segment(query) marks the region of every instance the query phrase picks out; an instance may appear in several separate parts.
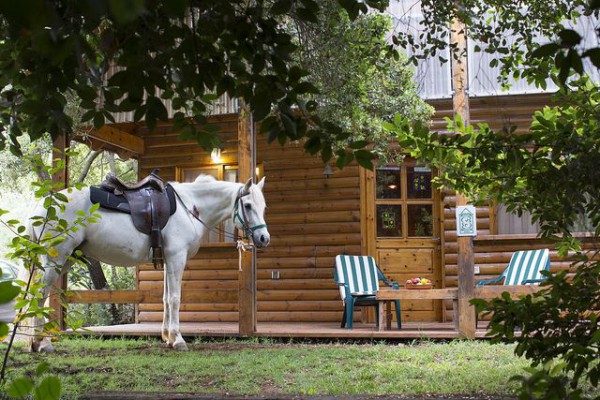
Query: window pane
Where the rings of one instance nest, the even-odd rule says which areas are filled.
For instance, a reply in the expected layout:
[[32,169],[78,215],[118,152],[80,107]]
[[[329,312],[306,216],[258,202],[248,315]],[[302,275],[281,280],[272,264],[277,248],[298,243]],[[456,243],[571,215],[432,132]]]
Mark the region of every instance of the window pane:
[[229,182],[238,182],[238,169],[236,168],[226,168],[224,172],[224,175],[223,180]]
[[424,167],[407,167],[407,198],[412,199],[428,199],[432,198],[432,187],[431,182],[432,176],[431,169]]
[[432,205],[408,205],[408,237],[428,237],[433,236],[433,226]]
[[182,170],[182,182],[192,182],[201,174],[213,176],[216,179],[218,179],[218,168],[213,167],[211,168],[186,168]]
[[377,168],[376,173],[376,199],[401,199],[401,180],[400,167],[385,167],[383,168]]
[[398,205],[377,205],[377,236],[382,237],[402,237],[402,232],[401,213],[402,208]]

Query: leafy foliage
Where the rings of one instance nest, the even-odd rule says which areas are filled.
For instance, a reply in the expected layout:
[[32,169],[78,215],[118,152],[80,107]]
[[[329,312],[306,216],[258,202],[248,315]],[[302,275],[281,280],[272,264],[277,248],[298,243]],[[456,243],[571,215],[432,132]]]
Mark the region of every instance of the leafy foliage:
[[336,6],[333,0],[321,2],[321,9],[316,23],[307,23],[292,15],[289,29],[297,37],[299,50],[296,56],[301,67],[308,71],[318,93],[306,95],[307,105],[317,105],[313,119],[332,122],[347,132],[352,132],[348,139],[337,143],[325,130],[310,130],[306,149],[312,153],[320,151],[322,141],[331,143],[334,150],[338,152],[340,164],[352,161],[353,157],[344,157],[351,149],[361,150],[368,141],[375,146],[373,153],[354,151],[354,155],[360,164],[368,167],[375,154],[382,162],[391,161],[398,156],[390,146],[390,140],[381,127],[382,121],[391,121],[396,112],[411,120],[427,121],[434,110],[418,97],[413,79],[413,70],[406,65],[406,60],[391,52],[386,38],[391,30],[391,17],[380,14],[361,15],[352,20]]
[[[509,87],[511,79],[524,79],[544,89],[553,68],[560,72],[557,77],[560,82],[565,82],[572,70],[581,75],[583,71],[582,58],[589,57],[594,65],[600,66],[600,48],[583,48],[581,36],[570,27],[570,23],[583,14],[597,16],[599,2],[582,0],[527,0],[518,2],[502,0],[462,0],[458,2],[451,0],[422,0],[421,4],[424,17],[417,35],[401,31],[394,39],[394,43],[402,47],[411,49],[414,61],[435,56],[442,50],[448,48],[447,36],[453,20],[457,18],[465,23],[468,37],[478,42],[474,50],[494,55],[489,62],[491,67],[499,66],[501,72],[498,79]],[[452,56],[456,57],[457,49],[453,49]]]
[[[48,132],[54,137],[63,132],[72,132],[73,121],[65,111],[68,93],[72,93],[80,99],[79,106],[85,111],[81,120],[92,122],[96,128],[113,121],[114,112],[133,112],[135,121],[143,120],[151,128],[168,117],[163,101],[171,101],[175,111],[175,128],[196,139],[206,148],[215,147],[219,139],[213,132],[197,130],[195,123],[204,123],[208,105],[219,95],[226,93],[231,97],[241,99],[251,110],[256,121],[264,120],[273,110],[275,116],[267,126],[271,139],[278,138],[281,142],[303,138],[310,129],[305,120],[294,109],[309,112],[301,97],[315,91],[304,70],[293,62],[297,46],[281,22],[293,5],[298,19],[307,22],[316,22],[320,4],[312,0],[245,1],[149,0],[126,2],[95,0],[73,2],[37,0],[0,2],[0,29],[5,39],[0,40],[0,88],[4,87],[0,104],[0,125],[7,135],[11,151],[19,153],[18,137],[26,133],[34,140]],[[338,4],[354,19],[368,10],[368,6],[383,9],[388,3],[384,0],[339,0]],[[330,158],[329,147],[324,143],[318,147]],[[332,131],[336,129],[323,123],[320,128]],[[109,68],[116,72],[104,80]],[[6,145],[3,135],[0,145]]]
[[[29,273],[28,281],[15,281],[21,287],[16,289],[2,287],[0,301],[10,300],[17,295],[15,307],[18,311],[4,356],[0,373],[0,385],[11,397],[25,398],[32,394],[35,399],[60,399],[60,380],[54,376],[41,376],[49,369],[44,363],[38,367],[35,380],[29,377],[18,378],[9,383],[5,382],[6,372],[8,367],[9,357],[17,330],[26,320],[33,318],[48,318],[53,310],[39,302],[44,286],[39,280],[41,271],[45,270],[44,258],[52,259],[57,253],[56,247],[69,235],[86,225],[97,221],[98,216],[95,212],[98,207],[96,204],[86,211],[81,211],[77,219],[70,224],[59,216],[68,198],[64,193],[55,191],[56,187],[51,180],[33,182],[35,193],[41,200],[46,211],[45,216],[36,216],[23,223],[16,219],[0,220],[2,225],[12,231],[14,236],[10,245],[12,251],[5,256],[19,262]],[[44,326],[32,327],[37,335],[46,336],[58,333],[54,322],[48,322]],[[64,168],[64,163],[58,162],[54,167],[46,167],[39,157],[33,160],[36,168],[44,169],[48,176]],[[28,226],[36,227],[39,233],[34,235]],[[5,215],[8,211],[0,210],[0,215]]]
[[[517,342],[516,352],[533,361],[527,376],[515,377],[521,384],[520,398],[586,398],[580,388],[582,380],[597,389],[600,378],[598,316],[592,312],[600,309],[600,265],[596,258],[582,252],[580,243],[572,234],[579,229],[576,221],[586,219],[596,235],[600,235],[600,200],[598,167],[600,160],[600,122],[597,112],[600,88],[589,80],[582,66],[582,58],[588,57],[597,66],[598,48],[582,48],[582,36],[564,25],[579,15],[580,11],[597,14],[600,2],[566,1],[486,1],[436,2],[425,0],[424,5],[426,18],[423,24],[434,27],[421,35],[423,56],[433,55],[448,44],[438,38],[456,16],[466,22],[469,37],[482,43],[480,50],[494,55],[490,64],[502,66],[501,80],[507,83],[509,77],[524,78],[544,89],[549,78],[560,86],[555,105],[536,112],[529,133],[516,135],[511,127],[496,133],[485,124],[467,126],[458,118],[449,122],[449,130],[456,135],[431,133],[427,127],[399,118],[386,127],[398,135],[399,143],[415,156],[443,168],[439,182],[467,195],[474,201],[491,198],[505,204],[509,211],[520,213],[527,211],[540,223],[542,236],[560,238],[559,249],[563,257],[570,249],[580,261],[571,266],[572,276],[563,271],[548,277],[547,289],[535,295],[512,300],[507,296],[487,302],[476,299],[479,309],[494,312],[490,325],[493,341]],[[515,36],[515,43],[507,43],[508,36]],[[513,334],[516,328],[520,329],[520,335]],[[415,39],[405,38],[407,45]]]
[[[501,342],[508,339],[517,343],[516,354],[532,360],[534,367],[544,367],[530,370],[532,376],[516,378],[522,382],[522,398],[552,398],[575,399],[583,398],[580,382],[584,381],[590,383],[591,387],[598,388],[600,380],[600,323],[598,311],[600,307],[600,263],[593,261],[582,255],[572,279],[567,279],[567,271],[562,271],[556,274],[547,274],[546,289],[518,300],[513,300],[507,295],[487,302],[483,300],[475,300],[478,309],[493,313],[491,318],[489,335],[493,342]],[[514,335],[519,328],[520,334]]]

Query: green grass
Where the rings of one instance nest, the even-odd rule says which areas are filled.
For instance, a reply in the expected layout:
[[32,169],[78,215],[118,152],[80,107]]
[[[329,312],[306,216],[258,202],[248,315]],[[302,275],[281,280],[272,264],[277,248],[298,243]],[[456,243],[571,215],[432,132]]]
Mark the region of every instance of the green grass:
[[156,340],[68,338],[56,344],[56,353],[49,355],[29,354],[18,348],[13,351],[8,379],[32,373],[40,362],[47,361],[51,366],[51,373],[60,376],[65,398],[76,398],[82,394],[97,391],[126,391],[221,393],[254,395],[261,394],[378,395],[401,394],[471,394],[510,395],[514,385],[508,381],[511,376],[521,373],[527,362],[514,356],[512,346],[492,345],[483,341],[457,341],[446,343],[427,342],[346,344],[342,343],[284,343],[271,340],[243,340],[197,341],[191,344],[189,352],[177,352],[167,348]]

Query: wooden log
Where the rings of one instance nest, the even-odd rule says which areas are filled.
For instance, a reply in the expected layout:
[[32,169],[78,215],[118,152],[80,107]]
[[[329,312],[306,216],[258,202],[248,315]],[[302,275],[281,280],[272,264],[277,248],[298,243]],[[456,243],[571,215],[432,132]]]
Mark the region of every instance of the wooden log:
[[321,256],[324,257],[334,257],[340,254],[361,254],[361,250],[360,245],[354,244],[328,245],[314,244],[310,245],[291,245],[273,244],[273,243],[261,253],[259,253],[259,260],[265,257],[275,257],[286,258],[291,256],[294,257],[304,257],[308,254]]
[[347,177],[358,177],[358,166],[349,166],[341,170],[335,171],[335,177],[327,178],[323,175],[324,168],[322,164],[320,165],[316,165],[311,168],[298,168],[286,170],[274,169],[275,170],[267,169],[269,179],[275,182],[278,181],[290,181],[294,182],[300,180],[318,179],[326,181],[332,179],[337,179]]
[[308,236],[301,236],[303,235],[293,236],[289,235],[285,236],[271,238],[271,245],[284,246],[292,246],[297,245],[301,246],[310,245],[323,245],[327,246],[336,245],[360,245],[361,241],[361,235],[358,233],[354,234],[346,234],[334,236],[328,235],[322,235],[316,234]]
[[529,295],[541,290],[547,290],[548,288],[543,286],[531,285],[503,286],[497,286],[488,285],[484,286],[479,286],[475,287],[473,291],[473,295],[475,298],[490,299],[500,297],[504,292],[508,292],[513,299],[523,296]]
[[268,209],[266,217],[267,223],[271,225],[300,224],[319,223],[331,223],[360,222],[360,211],[331,211],[295,213],[291,214],[287,213],[275,214],[271,214]]
[[340,199],[336,200],[332,199],[329,201],[318,200],[312,201],[303,201],[269,204],[268,207],[268,213],[271,214],[302,212],[339,211],[348,210],[354,211],[359,209],[359,201],[356,199]]
[[[162,291],[141,289],[139,290],[81,290],[69,291],[66,298],[67,303],[78,304],[133,304],[146,302],[155,303],[162,303]],[[201,291],[187,290],[182,291],[182,300],[186,302],[214,302],[218,303],[225,302],[237,301],[237,290],[203,290]]]
[[331,280],[315,279],[279,279],[277,280],[258,280],[257,284],[258,290],[279,290],[283,291],[294,290],[300,290],[308,288],[312,290],[323,290],[330,289],[334,290],[338,288],[332,278]]
[[[320,199],[324,198],[343,199],[360,199],[360,192],[359,188],[324,188],[310,189],[299,191],[273,192],[268,190],[269,182],[265,187],[265,195],[268,205],[284,202],[305,201],[308,199]],[[270,175],[266,178],[270,180]]]
[[355,233],[360,233],[360,223],[356,222],[351,222],[349,223],[319,223],[289,224],[283,225],[273,224],[269,224],[269,231],[272,236],[293,235],[311,235],[317,232],[320,234],[332,234]]
[[259,302],[268,301],[280,301],[284,300],[291,301],[319,301],[338,300],[341,302],[340,294],[338,289],[324,290],[313,290],[308,288],[303,290],[289,290],[285,291],[275,290],[262,290],[258,292],[257,297]]
[[[238,302],[232,302],[230,303],[183,303],[180,307],[180,311],[187,312],[187,311],[196,312],[200,311],[209,312],[224,312],[231,311],[238,312]],[[143,303],[138,305],[140,312],[163,312],[163,303]]]
[[[238,312],[180,312],[180,321],[183,322],[238,322]],[[163,312],[140,312],[139,316],[140,322],[162,322],[163,318]]]
[[[322,180],[323,179],[317,179],[293,182],[284,181],[278,182],[273,182],[269,181],[268,186],[268,191],[299,191],[324,188],[356,188],[359,183],[358,176],[356,177],[346,177]],[[266,171],[267,175],[268,171]]]
[[322,301],[280,301],[258,302],[258,312],[281,311],[334,311],[339,312],[343,310],[343,306],[340,300]]

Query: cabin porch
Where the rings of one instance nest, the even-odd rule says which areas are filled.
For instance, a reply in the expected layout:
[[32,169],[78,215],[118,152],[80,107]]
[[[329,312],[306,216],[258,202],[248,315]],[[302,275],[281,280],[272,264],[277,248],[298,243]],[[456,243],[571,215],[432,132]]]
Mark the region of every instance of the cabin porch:
[[[431,339],[454,339],[462,337],[451,322],[409,322],[403,323],[402,329],[393,328],[392,330],[378,331],[375,324],[355,322],[352,330],[341,328],[339,323],[325,322],[258,322],[254,337],[301,339],[389,339],[394,340],[426,338]],[[154,322],[82,328],[79,332],[84,335],[113,337],[130,336],[160,336],[161,328],[161,323]],[[214,337],[219,338],[240,337],[238,322],[207,322],[203,323],[182,323],[180,327],[183,337]],[[481,322],[476,332],[475,338],[485,338],[487,322]]]

